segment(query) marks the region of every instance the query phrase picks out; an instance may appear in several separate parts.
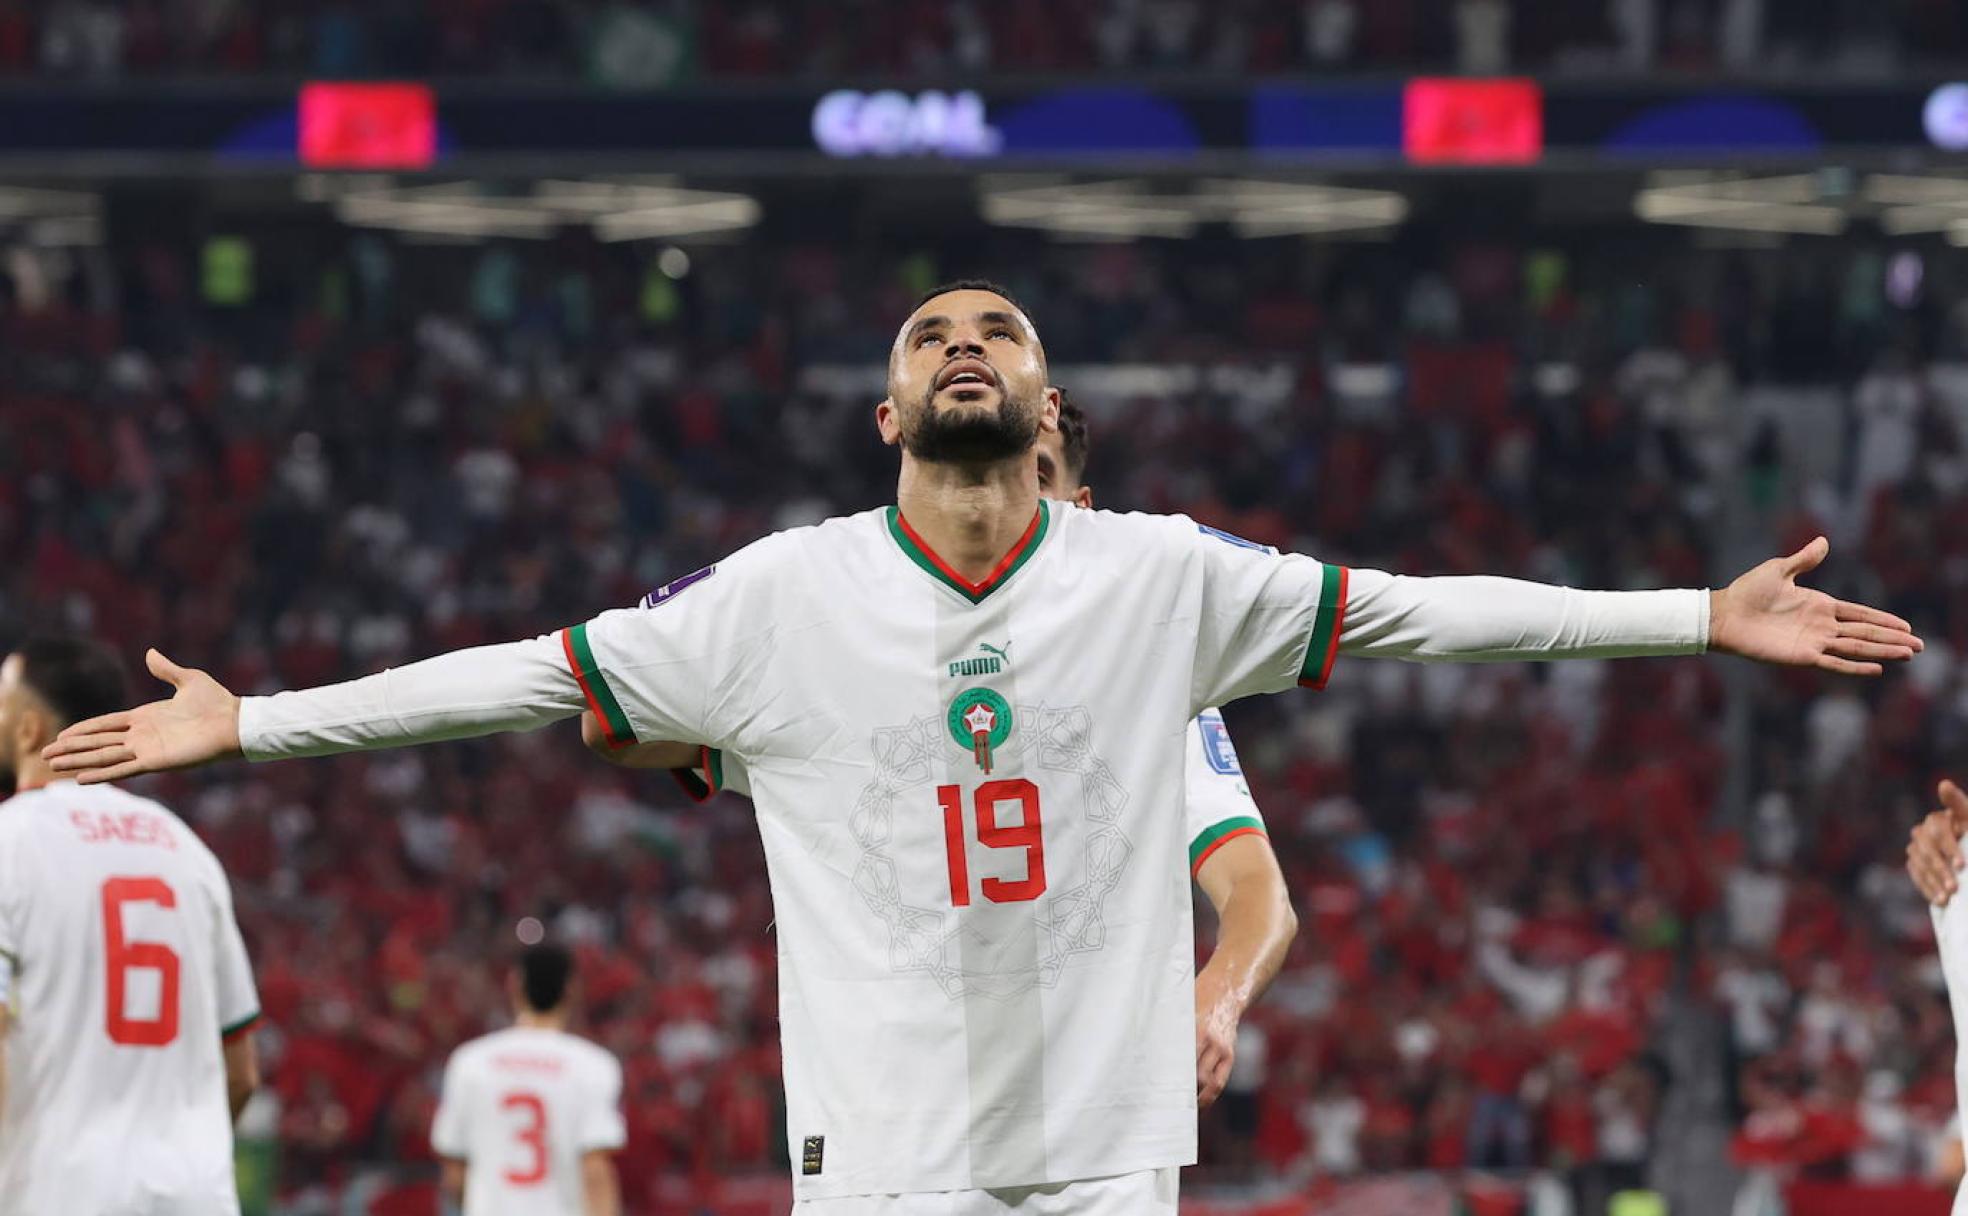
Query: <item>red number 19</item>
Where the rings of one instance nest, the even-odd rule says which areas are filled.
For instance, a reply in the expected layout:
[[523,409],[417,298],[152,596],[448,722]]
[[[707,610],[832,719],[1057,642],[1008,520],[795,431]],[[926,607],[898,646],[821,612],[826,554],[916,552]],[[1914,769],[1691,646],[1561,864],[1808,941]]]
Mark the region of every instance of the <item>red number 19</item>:
[[[987,876],[980,885],[984,897],[994,903],[1028,902],[1037,899],[1046,889],[1040,798],[1036,786],[1026,778],[993,780],[977,787],[974,798],[977,839],[983,846],[996,849],[1022,848],[1026,850],[1026,876],[1014,881]],[[943,811],[946,853],[952,906],[965,907],[971,903],[961,786],[945,785],[937,788],[937,799]],[[1000,825],[997,820],[997,804],[1014,801],[1021,804],[1020,821],[1014,825]]]

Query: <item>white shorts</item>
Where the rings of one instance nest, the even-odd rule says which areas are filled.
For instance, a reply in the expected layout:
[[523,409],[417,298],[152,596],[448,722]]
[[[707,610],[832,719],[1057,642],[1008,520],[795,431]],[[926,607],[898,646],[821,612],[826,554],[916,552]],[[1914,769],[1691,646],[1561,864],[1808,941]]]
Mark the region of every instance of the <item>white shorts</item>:
[[991,1190],[950,1191],[820,1198],[795,1201],[793,1216],[1039,1216],[1176,1216],[1179,1172],[1175,1166],[1102,1178]]

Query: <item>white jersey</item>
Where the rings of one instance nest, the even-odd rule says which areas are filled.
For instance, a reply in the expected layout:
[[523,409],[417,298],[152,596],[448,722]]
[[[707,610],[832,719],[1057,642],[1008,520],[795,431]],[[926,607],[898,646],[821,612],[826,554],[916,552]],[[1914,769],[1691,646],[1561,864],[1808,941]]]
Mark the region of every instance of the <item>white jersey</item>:
[[431,1134],[432,1147],[439,1155],[467,1162],[464,1216],[583,1216],[581,1161],[586,1152],[619,1150],[626,1140],[620,1105],[623,1071],[614,1056],[588,1040],[557,1030],[515,1027],[485,1035],[458,1048],[448,1062]]
[[893,507],[777,534],[585,625],[526,641],[457,652],[334,686],[241,700],[241,749],[254,760],[315,755],[538,727],[591,708],[612,744],[665,739],[705,744],[741,761],[751,783],[775,902],[788,1123],[799,1199],[1060,1183],[1185,1164],[1195,1159],[1193,945],[1182,795],[1187,730],[1202,708],[1248,695],[1323,682],[1337,650],[1418,660],[1480,660],[1697,653],[1706,645],[1710,596],[1700,591],[1587,592],[1493,578],[1412,579],[1279,554],[1175,516],[1118,515],[1039,503],[1026,532],[985,581],[970,584],[929,551]]
[[106,785],[84,786],[63,782],[15,796],[0,806],[0,996],[15,1023],[6,1041],[7,1100],[0,1118],[0,1213],[13,1216],[59,1212],[76,1216],[204,1216],[237,1212],[232,1129],[221,1040],[244,1031],[258,1016],[257,998],[225,875],[207,846],[166,807]]
[[1182,518],[1085,512],[1042,503],[1024,539],[984,585],[966,584],[915,538],[893,507],[766,538],[710,570],[566,633],[563,647],[612,739],[699,739],[739,761],[753,791],[775,899],[790,1143],[800,1197],[1007,1187],[1105,1176],[1191,1163],[1195,1155],[1193,955],[1184,774],[1200,709],[1237,697],[1322,682],[1336,648],[1346,571],[1222,537]]
[[[1215,850],[1235,837],[1266,834],[1265,825],[1242,772],[1236,751],[1219,709],[1211,708],[1199,715],[1186,735],[1184,771],[1184,811],[1190,873],[1195,875]],[[704,746],[694,766],[672,772],[687,795],[699,803],[722,791],[751,798],[750,780],[740,759]]]
[[[1957,1120],[1963,1111],[1968,1111],[1968,898],[1953,898],[1944,908],[1931,909],[1942,967],[1953,1019],[1957,1046],[1955,1072],[1957,1091]],[[1952,1210],[1953,1216],[1968,1216],[1968,1178],[1959,1183]]]

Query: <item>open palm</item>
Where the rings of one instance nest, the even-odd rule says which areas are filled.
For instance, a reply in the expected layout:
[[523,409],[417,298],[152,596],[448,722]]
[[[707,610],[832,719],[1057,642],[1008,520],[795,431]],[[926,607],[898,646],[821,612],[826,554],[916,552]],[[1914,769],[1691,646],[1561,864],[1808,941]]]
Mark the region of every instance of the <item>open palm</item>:
[[205,672],[176,665],[153,648],[146,654],[146,665],[154,676],[174,686],[173,697],[69,725],[41,754],[55,771],[85,784],[120,780],[142,774],[183,768],[239,754],[238,717],[239,699]]
[[1878,609],[1838,600],[1817,590],[1799,586],[1795,579],[1817,567],[1829,552],[1828,542],[1821,536],[1790,556],[1764,561],[1715,594],[1711,609],[1710,648],[1770,663],[1810,667],[1851,675],[1879,675],[1884,662],[1906,661],[1923,648],[1908,622]]

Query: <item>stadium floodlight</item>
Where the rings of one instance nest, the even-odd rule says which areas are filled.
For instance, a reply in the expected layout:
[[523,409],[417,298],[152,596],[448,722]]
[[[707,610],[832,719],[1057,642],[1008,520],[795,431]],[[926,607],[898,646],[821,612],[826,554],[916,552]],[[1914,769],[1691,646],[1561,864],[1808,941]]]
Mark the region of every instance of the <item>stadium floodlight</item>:
[[1330,234],[1387,230],[1401,223],[1410,211],[1405,197],[1393,191],[1250,179],[1209,179],[1199,183],[1196,198],[1212,218],[1224,219],[1239,236],[1258,237],[1305,234]]
[[1192,234],[1200,222],[1184,196],[1157,191],[1150,182],[1128,179],[1076,183],[1058,179],[991,176],[980,181],[980,209],[986,221],[999,226],[1033,228],[1080,239],[1130,240],[1145,236],[1184,237]]
[[1830,194],[1823,179],[1817,174],[1794,174],[1761,178],[1735,174],[1698,172],[1655,173],[1635,196],[1633,206],[1636,217],[1651,223],[1775,233],[1835,235],[1845,230],[1849,217],[1848,208]]
[[51,216],[34,219],[27,222],[24,233],[27,243],[32,246],[50,248],[100,245],[105,241],[101,218],[93,213],[69,216]]
[[758,222],[763,212],[755,199],[745,194],[692,189],[664,176],[539,181],[523,189],[506,189],[473,180],[414,185],[374,176],[346,183],[311,177],[298,182],[297,193],[306,200],[331,203],[342,222],[441,238],[475,240],[496,237],[546,239],[568,226],[587,227],[602,241],[707,237],[749,228]]
[[1863,190],[1865,199],[1879,208],[1879,224],[1888,234],[1898,236],[1951,231],[1956,224],[1968,219],[1968,179],[1937,175],[1875,174],[1868,177]]
[[994,175],[980,180],[980,209],[987,222],[1002,226],[1034,228],[1081,240],[1129,240],[1146,236],[1187,237],[1205,223],[1224,223],[1242,237],[1381,232],[1399,224],[1408,214],[1407,200],[1396,192],[1260,179],[1209,178],[1187,185],[1160,185],[1136,179],[1077,182],[1062,178]]
[[0,187],[0,230],[15,234],[28,245],[39,247],[94,245],[102,243],[101,198],[89,192],[8,185]]

